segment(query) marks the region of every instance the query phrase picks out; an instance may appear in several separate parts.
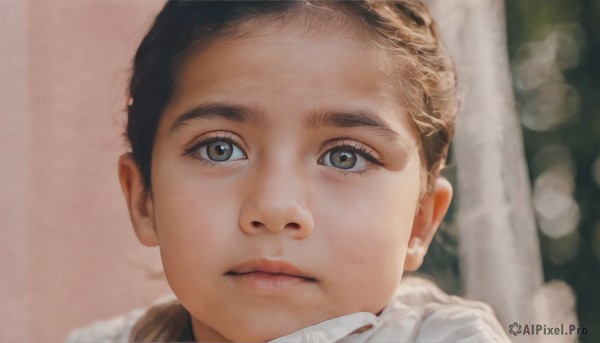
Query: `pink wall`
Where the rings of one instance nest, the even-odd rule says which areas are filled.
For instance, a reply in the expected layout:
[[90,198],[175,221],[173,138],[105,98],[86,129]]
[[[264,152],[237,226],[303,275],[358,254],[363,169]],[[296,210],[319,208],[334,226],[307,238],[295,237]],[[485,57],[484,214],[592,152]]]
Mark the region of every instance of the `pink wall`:
[[161,270],[158,250],[145,247],[138,243],[131,227],[117,177],[117,157],[127,149],[121,136],[124,126],[125,87],[134,50],[152,19],[164,2],[156,0],[0,0],[0,168],[0,298],[0,342],[61,342],[69,330],[95,320],[114,316],[145,305],[169,291],[165,279],[149,276]]

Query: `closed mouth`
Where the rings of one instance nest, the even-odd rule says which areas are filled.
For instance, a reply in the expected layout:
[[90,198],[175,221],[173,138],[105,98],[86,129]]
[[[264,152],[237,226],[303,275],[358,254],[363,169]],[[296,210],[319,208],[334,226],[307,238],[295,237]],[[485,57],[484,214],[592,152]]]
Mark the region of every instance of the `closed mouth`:
[[283,273],[275,273],[269,272],[262,270],[255,270],[251,271],[245,272],[240,273],[231,271],[224,274],[226,275],[235,277],[236,276],[240,276],[258,274],[271,275],[274,277],[280,276],[283,277],[292,277],[304,279],[304,280],[314,282],[316,281],[316,279],[304,276],[291,274]]
[[304,279],[308,281],[317,281],[312,276],[308,275],[297,267],[284,261],[263,259],[251,259],[236,266],[224,274],[228,276],[261,275],[267,277],[271,276],[274,277],[292,277]]

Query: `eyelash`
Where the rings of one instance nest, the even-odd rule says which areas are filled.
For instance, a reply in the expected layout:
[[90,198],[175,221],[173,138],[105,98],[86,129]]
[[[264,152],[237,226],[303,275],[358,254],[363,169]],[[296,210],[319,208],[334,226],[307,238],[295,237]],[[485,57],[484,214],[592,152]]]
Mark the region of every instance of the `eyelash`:
[[191,147],[185,148],[183,156],[195,157],[194,158],[209,166],[216,166],[220,163],[217,162],[206,160],[203,158],[193,156],[197,154],[199,149],[210,144],[214,142],[226,142],[234,146],[238,147],[241,151],[245,153],[243,149],[239,148],[239,144],[230,136],[219,133],[212,135],[203,137],[194,143]]
[[[341,143],[337,143],[333,145],[324,153],[319,157],[318,162],[323,164],[326,155],[336,149],[345,148],[354,153],[360,156],[370,163],[379,166],[385,165],[382,161],[373,156],[371,152],[360,143],[353,141],[342,141]],[[241,151],[245,153],[230,135],[216,134],[211,136],[203,137],[196,142],[190,147],[186,148],[183,155],[193,157],[197,154],[198,150],[203,147],[214,142],[222,141],[238,147]],[[353,174],[361,174],[369,170],[368,168],[358,171],[350,171],[337,168],[333,168],[338,172],[344,175]],[[219,162],[209,161],[202,158],[194,157],[198,160],[209,166],[215,166],[219,164]]]
[[[329,148],[326,152],[322,154],[318,161],[323,164],[325,157],[335,149],[345,148],[354,153],[362,157],[369,163],[379,166],[383,166],[384,164],[381,160],[377,159],[370,151],[370,149],[368,149],[361,144],[357,142],[353,141],[342,141],[341,143],[337,143]],[[356,174],[362,174],[369,171],[369,167],[358,171],[352,171],[336,168],[334,168],[335,170],[343,175]]]

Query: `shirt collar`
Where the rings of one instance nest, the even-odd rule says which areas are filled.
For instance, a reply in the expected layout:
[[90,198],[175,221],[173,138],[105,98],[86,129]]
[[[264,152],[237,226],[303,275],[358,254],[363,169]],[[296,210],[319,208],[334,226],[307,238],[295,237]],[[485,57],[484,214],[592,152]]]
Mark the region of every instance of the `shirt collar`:
[[309,327],[301,329],[290,334],[268,342],[271,343],[309,342],[336,342],[347,336],[356,332],[361,332],[370,328],[378,326],[379,321],[377,316],[368,312],[358,312],[327,320]]

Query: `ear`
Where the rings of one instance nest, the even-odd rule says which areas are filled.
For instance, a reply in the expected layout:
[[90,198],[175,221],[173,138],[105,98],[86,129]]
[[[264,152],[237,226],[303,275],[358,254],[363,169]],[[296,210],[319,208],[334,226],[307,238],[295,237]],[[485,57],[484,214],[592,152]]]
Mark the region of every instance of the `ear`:
[[118,173],[121,186],[127,203],[131,221],[139,241],[144,245],[151,247],[158,246],[158,237],[154,220],[153,201],[151,191],[145,188],[139,167],[134,161],[130,153],[126,153],[119,157],[118,166]]
[[432,192],[425,195],[421,200],[416,214],[414,220],[405,260],[404,269],[407,271],[416,271],[421,265],[430,244],[449,207],[453,195],[452,187],[448,181],[443,177],[439,177],[435,180]]

